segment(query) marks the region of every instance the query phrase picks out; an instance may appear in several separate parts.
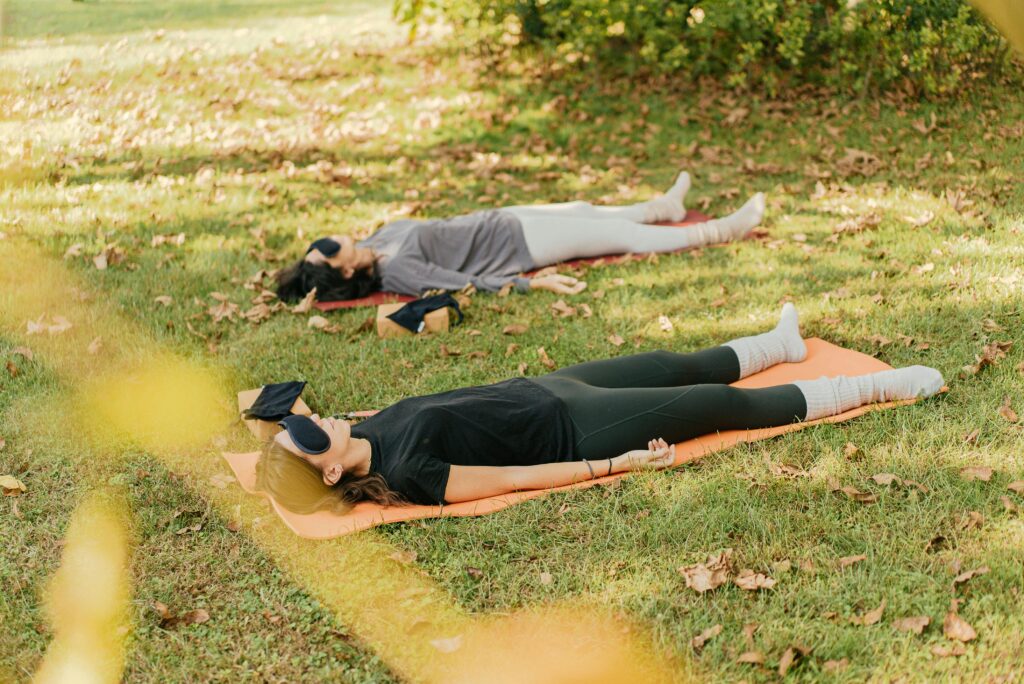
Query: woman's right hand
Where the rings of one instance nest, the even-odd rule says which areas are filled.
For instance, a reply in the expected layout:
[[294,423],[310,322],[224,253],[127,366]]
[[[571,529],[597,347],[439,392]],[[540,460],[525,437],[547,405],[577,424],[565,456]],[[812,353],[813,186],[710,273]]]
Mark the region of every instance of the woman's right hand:
[[672,466],[675,461],[675,445],[669,445],[663,438],[651,439],[646,450],[633,450],[618,457],[623,460],[624,470],[632,471],[639,470],[654,470],[666,468]]
[[570,276],[556,273],[540,276],[536,276],[530,279],[530,288],[547,290],[559,294],[578,294],[587,288],[587,283]]

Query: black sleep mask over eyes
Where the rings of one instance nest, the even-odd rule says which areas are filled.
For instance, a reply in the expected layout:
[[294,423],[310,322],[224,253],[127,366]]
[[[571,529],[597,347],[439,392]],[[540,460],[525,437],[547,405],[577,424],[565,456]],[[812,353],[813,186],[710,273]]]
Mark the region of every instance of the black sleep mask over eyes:
[[340,250],[341,246],[338,242],[331,238],[320,238],[310,244],[307,250],[306,254],[308,254],[315,249],[328,258],[334,256]]
[[450,294],[446,293],[418,299],[408,303],[400,309],[386,317],[415,334],[421,332],[424,327],[424,320],[425,315],[435,310],[447,307],[453,307],[457,315],[456,326],[462,322],[463,316],[458,301]]
[[302,415],[292,415],[278,422],[280,426],[284,427],[293,442],[300,451],[312,455],[322,454],[330,448],[330,439],[326,432],[313,421],[310,417]]
[[285,382],[265,385],[253,404],[242,412],[243,418],[277,421],[291,414],[292,407],[304,389],[306,382],[302,381]]

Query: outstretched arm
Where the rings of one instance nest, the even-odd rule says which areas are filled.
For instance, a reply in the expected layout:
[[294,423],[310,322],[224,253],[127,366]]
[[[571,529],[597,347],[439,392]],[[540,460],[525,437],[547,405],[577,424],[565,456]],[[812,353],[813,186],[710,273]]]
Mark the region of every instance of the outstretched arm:
[[547,489],[571,484],[607,475],[610,461],[612,474],[643,469],[658,469],[672,466],[675,456],[674,447],[659,439],[650,441],[648,449],[631,451],[610,459],[583,461],[559,462],[529,466],[451,466],[445,492],[445,502],[452,503],[470,501],[520,490]]

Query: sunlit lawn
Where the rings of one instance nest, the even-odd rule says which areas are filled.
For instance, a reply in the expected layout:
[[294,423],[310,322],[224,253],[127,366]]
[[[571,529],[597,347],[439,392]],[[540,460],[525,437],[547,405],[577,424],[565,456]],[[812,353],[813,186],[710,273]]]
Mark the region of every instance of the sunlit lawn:
[[[1024,478],[1021,429],[998,411],[1006,396],[1019,414],[1024,355],[1016,344],[976,376],[963,371],[991,341],[1019,341],[1024,283],[1024,103],[1018,90],[997,86],[965,101],[928,104],[815,97],[783,104],[645,82],[626,88],[596,79],[556,86],[513,68],[496,80],[492,65],[444,49],[446,37],[411,43],[373,3],[85,3],[7,2],[8,47],[0,55],[0,230],[8,244],[31,245],[72,271],[91,300],[120,314],[156,345],[226,372],[230,392],[288,378],[308,379],[307,402],[325,412],[381,407],[406,396],[505,379],[526,362],[528,376],[544,372],[536,351],[542,345],[558,365],[657,348],[692,350],[767,327],[785,298],[799,304],[806,333],[875,355],[893,365],[929,364],[944,372],[951,392],[938,400],[731,450],[677,471],[627,479],[619,486],[540,499],[488,517],[389,526],[362,535],[416,555],[414,563],[469,612],[487,613],[568,601],[607,608],[649,625],[661,650],[690,659],[696,671],[716,681],[771,681],[787,647],[812,648],[789,672],[795,680],[983,680],[1022,673],[1024,525],[1008,483]],[[86,489],[111,484],[128,498],[134,519],[133,619],[125,679],[132,681],[317,680],[389,681],[388,654],[363,641],[318,601],[323,589],[282,572],[250,535],[252,509],[263,514],[256,526],[279,525],[259,503],[243,509],[237,532],[210,504],[220,447],[253,448],[237,425],[203,449],[159,461],[140,448],[114,450],[70,433],[39,407],[65,407],[75,387],[43,352],[30,361],[12,350],[36,344],[22,321],[1,312],[0,352],[11,365],[0,376],[0,474],[16,474],[29,491],[0,503],[0,676],[27,681],[50,640],[41,602],[71,510]],[[396,215],[443,216],[485,207],[583,198],[616,203],[640,200],[669,184],[680,166],[695,174],[690,204],[713,214],[729,212],[756,190],[769,193],[768,236],[738,245],[589,270],[590,290],[568,302],[592,307],[593,316],[555,317],[552,295],[475,296],[464,326],[438,338],[381,341],[361,328],[368,310],[331,314],[341,334],[314,332],[304,317],[282,312],[259,324],[210,317],[216,291],[246,311],[255,293],[244,285],[259,269],[278,267],[321,232],[367,232]],[[776,588],[754,594],[729,585],[701,596],[686,588],[677,570],[730,547],[738,567],[771,574]],[[978,636],[960,657],[939,657],[932,647],[951,647],[941,627],[953,597]],[[206,624],[161,630],[152,601],[212,615]],[[893,629],[897,618],[930,616],[921,636]],[[878,495],[874,504],[861,504],[831,490],[838,484]],[[723,631],[695,653],[689,640],[716,623]],[[990,481],[967,480],[959,472],[968,465],[992,468]],[[882,486],[869,478],[882,472],[919,484]],[[884,603],[883,617],[871,626],[851,621]],[[346,553],[345,539],[316,545],[323,555]],[[765,667],[736,662],[747,650],[764,653]],[[990,571],[954,587],[955,575],[981,566]],[[515,338],[500,333],[511,322],[530,326]],[[105,250],[114,265],[100,271],[92,258]],[[846,147],[870,153],[867,162],[852,162]],[[657,320],[664,313],[675,327],[664,333]],[[155,239],[182,232],[183,245]],[[867,556],[842,570],[840,557]]]

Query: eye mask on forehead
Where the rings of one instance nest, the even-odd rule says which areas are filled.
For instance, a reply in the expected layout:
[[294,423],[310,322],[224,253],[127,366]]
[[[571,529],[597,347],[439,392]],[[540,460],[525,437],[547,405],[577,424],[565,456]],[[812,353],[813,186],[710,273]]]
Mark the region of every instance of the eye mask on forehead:
[[308,417],[303,415],[293,415],[281,420],[278,424],[284,428],[298,449],[304,453],[312,455],[322,454],[330,448],[330,439],[326,432]]
[[326,257],[333,257],[340,249],[341,245],[333,239],[329,238],[321,238],[311,243],[306,252],[308,254],[315,249],[317,250]]
[[243,411],[243,417],[247,419],[258,419],[272,421],[281,420],[292,413],[291,409],[307,383],[303,381],[290,381],[265,385],[257,398],[250,408]]

